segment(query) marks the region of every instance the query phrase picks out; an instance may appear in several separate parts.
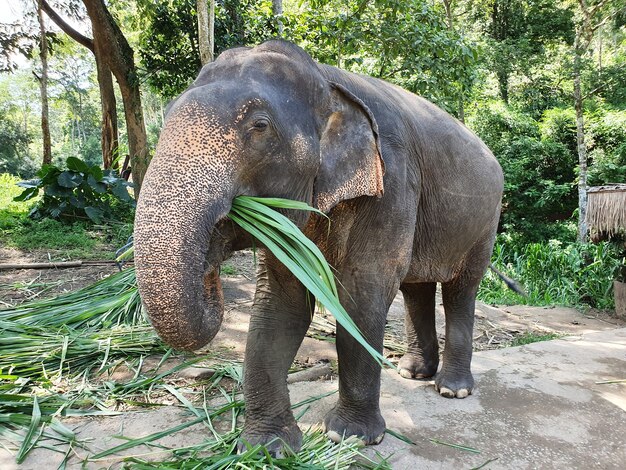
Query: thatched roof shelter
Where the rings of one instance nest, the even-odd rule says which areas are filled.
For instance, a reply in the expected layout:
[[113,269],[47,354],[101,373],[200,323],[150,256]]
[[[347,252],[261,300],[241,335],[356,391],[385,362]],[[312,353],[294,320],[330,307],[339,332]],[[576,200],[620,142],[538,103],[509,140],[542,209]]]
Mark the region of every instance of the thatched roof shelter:
[[624,235],[626,232],[626,184],[611,185],[592,187],[588,189],[588,200],[586,220],[589,228],[590,237],[593,242],[608,239],[617,235]]

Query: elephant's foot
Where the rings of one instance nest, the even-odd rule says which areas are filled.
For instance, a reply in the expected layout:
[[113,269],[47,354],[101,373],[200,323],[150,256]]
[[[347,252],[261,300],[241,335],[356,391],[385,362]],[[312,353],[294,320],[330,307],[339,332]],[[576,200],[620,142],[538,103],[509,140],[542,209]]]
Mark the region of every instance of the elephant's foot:
[[355,436],[362,440],[365,445],[374,445],[379,443],[383,440],[386,427],[385,421],[379,411],[363,410],[358,414],[348,412],[337,404],[327,415],[324,422],[324,426],[328,437],[334,442],[339,442],[344,438]]
[[266,430],[262,432],[245,425],[238,446],[238,453],[245,452],[248,448],[260,444],[266,447],[270,454],[275,458],[282,458],[289,454],[298,452],[301,448],[302,442],[302,432],[294,421],[294,424],[284,426],[270,431]]
[[435,378],[435,389],[443,396],[447,398],[464,398],[471,394],[474,387],[474,380],[470,371],[462,372],[457,371],[451,372],[447,371],[445,365]]
[[432,377],[436,374],[438,366],[438,356],[433,360],[427,361],[417,354],[407,353],[400,359],[398,366],[400,375],[405,378],[412,379],[423,379]]

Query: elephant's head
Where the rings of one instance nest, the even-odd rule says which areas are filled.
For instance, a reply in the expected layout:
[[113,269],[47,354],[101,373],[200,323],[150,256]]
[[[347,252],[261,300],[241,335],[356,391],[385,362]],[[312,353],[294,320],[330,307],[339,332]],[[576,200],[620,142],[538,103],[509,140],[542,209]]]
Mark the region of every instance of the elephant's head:
[[[218,273],[219,264],[234,250],[249,246],[249,242],[226,218],[234,198],[241,195],[289,198],[307,202],[327,212],[340,201],[366,195],[379,197],[382,193],[383,162],[380,156],[376,122],[367,107],[342,86],[327,81],[311,58],[298,47],[284,41],[270,41],[253,49],[241,48],[225,52],[213,63],[204,67],[196,81],[170,106],[154,157],[147,172],[137,206],[135,225],[136,266],[139,289],[152,324],[165,342],[179,349],[194,350],[208,343],[219,330],[223,314],[223,299]],[[296,221],[302,228],[306,219]]]

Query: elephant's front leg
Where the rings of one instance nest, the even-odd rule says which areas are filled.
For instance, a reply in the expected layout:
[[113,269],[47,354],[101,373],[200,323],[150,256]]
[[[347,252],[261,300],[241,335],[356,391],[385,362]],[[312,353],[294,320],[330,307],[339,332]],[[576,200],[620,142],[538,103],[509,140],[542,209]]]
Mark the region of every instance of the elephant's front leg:
[[[382,441],[386,427],[379,405],[381,367],[363,347],[341,326],[337,324],[337,350],[339,362],[339,398],[337,403],[325,418],[325,426],[328,436],[334,441],[338,441],[343,437],[354,435],[362,439],[367,444],[376,444]],[[352,286],[348,290],[351,295],[342,295],[342,303],[371,346],[382,353],[386,313],[394,296],[380,294],[380,282],[363,282],[353,279],[344,284],[344,288],[353,281],[358,287]]]
[[286,380],[289,369],[308,328],[312,317],[313,300],[307,299],[308,295],[305,289],[271,254],[267,254],[265,262],[261,262],[258,278],[254,309],[250,322],[244,368],[244,395],[246,404],[245,423],[241,439],[252,445],[265,444],[274,455],[281,455],[285,447],[296,451],[301,448],[302,434],[292,414]]

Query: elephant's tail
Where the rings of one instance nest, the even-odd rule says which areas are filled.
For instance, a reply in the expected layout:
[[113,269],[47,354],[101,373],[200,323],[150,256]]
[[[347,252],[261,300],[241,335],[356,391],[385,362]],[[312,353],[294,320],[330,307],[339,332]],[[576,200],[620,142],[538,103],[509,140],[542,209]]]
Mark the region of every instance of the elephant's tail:
[[518,294],[524,297],[527,297],[527,293],[521,284],[513,279],[510,278],[494,267],[494,265],[490,263],[489,267],[507,286],[509,288]]

